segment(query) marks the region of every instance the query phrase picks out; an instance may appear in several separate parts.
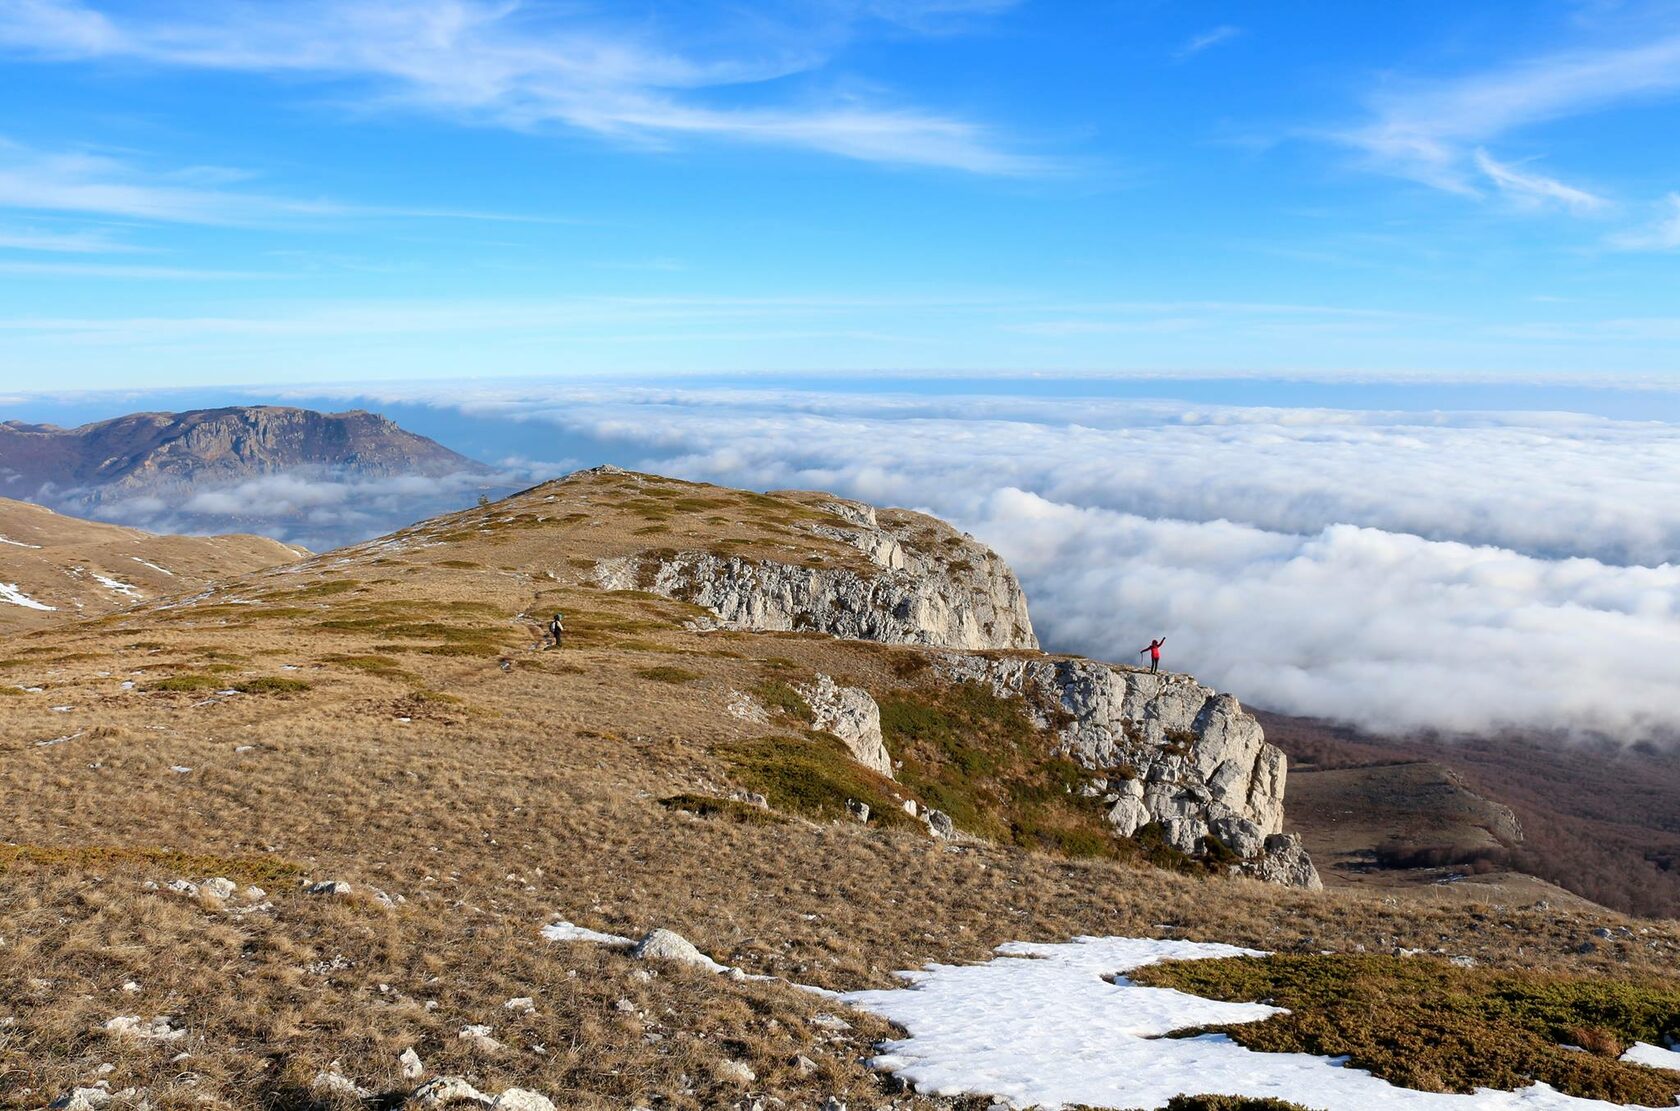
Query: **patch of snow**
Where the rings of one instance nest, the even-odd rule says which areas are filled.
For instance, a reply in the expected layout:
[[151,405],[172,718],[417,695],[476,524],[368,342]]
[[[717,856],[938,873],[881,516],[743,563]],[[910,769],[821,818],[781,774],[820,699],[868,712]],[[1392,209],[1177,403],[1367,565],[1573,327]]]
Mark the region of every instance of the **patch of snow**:
[[19,541],[0,535],[0,543],[26,548],[40,550],[42,546]]
[[132,585],[93,571],[92,577],[105,588],[122,595],[137,599],[143,599],[144,595]]
[[602,933],[596,929],[587,929],[583,926],[575,926],[567,921],[560,921],[543,926],[543,936],[550,941],[592,941],[598,945],[611,945],[620,948],[629,948],[636,943],[630,938],[621,938],[615,933]]
[[1148,939],[1083,937],[1064,944],[1013,943],[999,947],[1000,956],[982,965],[937,965],[901,975],[910,983],[905,989],[849,992],[841,1000],[905,1027],[909,1037],[885,1044],[872,1066],[894,1072],[927,1094],[991,1096],[1019,1106],[1161,1107],[1179,1093],[1276,1098],[1327,1111],[1602,1111],[1615,1105],[1566,1095],[1541,1083],[1511,1092],[1483,1089],[1471,1094],[1430,1093],[1397,1087],[1335,1059],[1300,1053],[1260,1053],[1243,1048],[1222,1034],[1170,1039],[1163,1035],[1186,1028],[1261,1021],[1279,1009],[1254,1003],[1227,1003],[1130,983],[1123,973],[1163,960],[1253,956],[1253,951],[1224,945]]
[[27,608],[40,611],[55,611],[56,607],[46,605],[28,597],[19,591],[17,584],[0,582],[0,601]]
[[541,933],[544,938],[551,941],[566,941],[589,942],[618,947],[628,948],[636,944],[633,939],[616,935],[607,934],[581,927],[565,921],[559,921],[542,927]]
[[131,556],[132,560],[145,566],[168,576],[174,577],[174,572],[156,564],[136,556]]
[[1621,1056],[1620,1060],[1668,1070],[1680,1071],[1680,1048],[1664,1048],[1646,1043],[1636,1043]]

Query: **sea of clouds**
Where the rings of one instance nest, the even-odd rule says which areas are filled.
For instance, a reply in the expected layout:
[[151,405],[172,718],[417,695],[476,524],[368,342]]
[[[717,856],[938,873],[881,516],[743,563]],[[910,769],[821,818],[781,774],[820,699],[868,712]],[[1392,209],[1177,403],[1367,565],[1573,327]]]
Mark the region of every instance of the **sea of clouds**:
[[1380,730],[1564,729],[1638,739],[1680,731],[1680,427],[1564,413],[1420,413],[1206,406],[1164,401],[867,395],[783,389],[518,389],[447,402],[477,415],[558,426],[571,444],[598,444],[600,457],[659,472],[755,488],[808,487],[931,511],[986,539],[1018,569],[1045,645],[1114,660],[1132,659],[1151,636],[1166,634],[1170,662],[1266,708],[1333,718]]
[[[1680,425],[1560,412],[1415,412],[1211,405],[1161,399],[862,392],[784,385],[767,388],[529,384],[491,388],[413,387],[353,391],[356,403],[432,414],[444,442],[450,419],[504,429],[506,488],[598,462],[759,489],[815,488],[936,513],[993,545],[1020,573],[1041,638],[1048,648],[1128,661],[1154,636],[1167,635],[1167,662],[1266,709],[1332,718],[1379,730],[1564,730],[1629,740],[1680,736]],[[396,520],[411,508],[469,501],[465,487],[296,488],[280,500],[337,526]],[[276,492],[242,492],[246,506]],[[136,512],[133,524],[169,524]]]

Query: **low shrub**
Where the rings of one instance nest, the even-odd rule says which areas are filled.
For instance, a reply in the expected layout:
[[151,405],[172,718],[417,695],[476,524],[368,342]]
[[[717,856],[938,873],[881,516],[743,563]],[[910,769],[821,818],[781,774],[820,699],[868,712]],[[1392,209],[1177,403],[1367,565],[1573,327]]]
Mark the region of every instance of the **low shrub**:
[[1129,973],[1132,981],[1227,1001],[1262,1000],[1288,1010],[1262,1022],[1218,1028],[1252,1050],[1349,1057],[1350,1066],[1368,1070],[1392,1083],[1420,1090],[1469,1093],[1480,1087],[1513,1090],[1540,1080],[1575,1097],[1649,1106],[1672,1106],[1680,1094],[1680,1076],[1616,1060],[1623,1046],[1639,1041],[1662,1045],[1680,1038],[1680,985],[1541,973],[1460,968],[1444,960],[1373,955],[1276,955],[1268,957],[1168,962]]

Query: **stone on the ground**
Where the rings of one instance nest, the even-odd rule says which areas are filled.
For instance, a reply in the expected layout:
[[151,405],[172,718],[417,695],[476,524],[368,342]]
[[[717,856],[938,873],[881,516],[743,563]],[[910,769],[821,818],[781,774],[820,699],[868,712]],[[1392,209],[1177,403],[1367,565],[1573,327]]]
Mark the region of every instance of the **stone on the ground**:
[[1294,834],[1275,834],[1265,838],[1263,854],[1252,865],[1253,874],[1262,880],[1318,891],[1323,890],[1323,884],[1298,835]]
[[893,778],[892,760],[883,740],[879,707],[870,694],[861,688],[839,686],[828,674],[818,674],[814,682],[798,689],[811,708],[815,728],[829,733],[841,740],[856,761],[888,778]]
[[104,1087],[78,1087],[50,1104],[51,1111],[101,1111],[109,1105],[113,1095]]
[[630,951],[631,956],[638,959],[655,959],[666,960],[703,967],[716,971],[722,971],[723,967],[705,955],[679,934],[667,929],[657,928],[645,935]]
[[213,877],[203,881],[201,886],[204,891],[218,899],[225,900],[231,898],[237,889],[236,885],[232,881],[222,877]]
[[482,1024],[470,1024],[462,1028],[458,1033],[458,1039],[469,1042],[474,1048],[487,1053],[493,1053],[498,1052],[504,1048],[503,1044],[492,1036],[490,1027]]
[[353,889],[349,883],[343,881],[329,880],[308,884],[306,889],[308,894],[319,896],[347,896],[351,894]]
[[411,1080],[419,1079],[424,1073],[424,1064],[414,1048],[409,1046],[399,1057],[399,1064],[402,1076],[406,1079]]
[[115,1036],[130,1038],[135,1040],[167,1042],[178,1040],[186,1035],[186,1030],[173,1026],[171,1017],[166,1015],[157,1016],[148,1023],[136,1015],[115,1016],[104,1024],[105,1031]]
[[727,1060],[717,1066],[716,1071],[719,1078],[744,1085],[753,1083],[757,1078],[756,1074],[746,1063],[736,1060]]
[[460,1076],[444,1076],[435,1078],[422,1085],[411,1094],[410,1102],[426,1107],[440,1107],[455,1104],[475,1104],[482,1107],[490,1107],[493,1101]]
[[492,1111],[555,1111],[555,1104],[542,1094],[527,1089],[509,1088],[500,1093],[491,1104]]
[[535,1009],[534,999],[527,997],[517,997],[508,1000],[504,1005],[504,1009],[517,1014],[526,1015],[534,1013]]
[[334,1068],[317,1073],[312,1082],[311,1089],[313,1091],[356,1099],[364,1099],[371,1093],[359,1087],[351,1080],[343,1075]]
[[956,832],[953,820],[945,812],[934,809],[930,809],[923,815],[930,833],[941,838],[952,838]]

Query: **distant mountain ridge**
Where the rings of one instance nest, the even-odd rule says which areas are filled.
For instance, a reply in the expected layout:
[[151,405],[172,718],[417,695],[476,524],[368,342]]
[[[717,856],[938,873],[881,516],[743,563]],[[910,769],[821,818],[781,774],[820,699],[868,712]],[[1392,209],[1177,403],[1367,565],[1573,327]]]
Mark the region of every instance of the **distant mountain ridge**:
[[0,480],[6,493],[24,497],[76,494],[93,502],[142,492],[224,485],[251,478],[302,469],[342,472],[357,477],[390,477],[406,475],[488,474],[488,468],[427,438],[405,430],[385,417],[362,410],[326,414],[297,407],[239,406],[174,413],[138,413],[72,428],[9,421],[0,424]]

